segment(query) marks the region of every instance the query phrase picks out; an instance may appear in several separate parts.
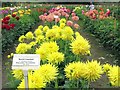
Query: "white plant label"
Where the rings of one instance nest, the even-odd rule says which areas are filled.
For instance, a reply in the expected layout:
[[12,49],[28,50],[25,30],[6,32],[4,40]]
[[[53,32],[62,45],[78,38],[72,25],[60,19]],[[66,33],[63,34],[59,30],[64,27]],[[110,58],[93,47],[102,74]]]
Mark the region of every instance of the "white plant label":
[[14,54],[13,58],[12,69],[18,69],[25,70],[34,69],[32,70],[37,69],[40,67],[40,55],[38,54]]

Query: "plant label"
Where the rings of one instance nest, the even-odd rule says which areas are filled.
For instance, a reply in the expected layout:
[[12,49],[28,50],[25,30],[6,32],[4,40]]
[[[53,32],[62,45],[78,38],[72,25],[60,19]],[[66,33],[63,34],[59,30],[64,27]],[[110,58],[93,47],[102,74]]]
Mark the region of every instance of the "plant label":
[[32,70],[37,69],[40,67],[40,55],[38,54],[14,54],[13,59],[12,65],[12,69],[18,69],[25,70],[34,69]]

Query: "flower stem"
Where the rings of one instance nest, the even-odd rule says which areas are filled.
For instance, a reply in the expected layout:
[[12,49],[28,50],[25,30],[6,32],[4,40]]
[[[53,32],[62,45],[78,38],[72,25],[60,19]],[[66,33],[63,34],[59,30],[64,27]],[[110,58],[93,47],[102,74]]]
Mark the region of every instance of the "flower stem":
[[58,80],[56,78],[55,83],[55,88],[58,88]]
[[77,81],[77,88],[79,88],[79,78]]

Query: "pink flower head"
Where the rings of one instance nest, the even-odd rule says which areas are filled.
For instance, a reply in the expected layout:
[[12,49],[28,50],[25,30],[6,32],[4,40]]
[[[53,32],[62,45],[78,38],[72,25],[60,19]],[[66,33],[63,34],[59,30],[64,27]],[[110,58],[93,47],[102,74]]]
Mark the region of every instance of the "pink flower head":
[[39,19],[42,19],[43,15],[41,15],[40,14]]
[[70,9],[67,9],[67,13],[70,13],[71,12]]
[[106,16],[110,15],[110,13],[111,13],[109,9],[107,9]]
[[74,24],[74,28],[78,29],[79,27],[79,25],[78,24]]
[[48,15],[46,19],[48,22],[52,22],[54,19],[53,15]]
[[43,16],[42,19],[42,21],[45,21],[46,20],[46,16]]
[[84,14],[84,10],[82,10],[82,14]]
[[47,13],[44,13],[44,16],[47,16]]
[[72,12],[72,16],[75,16],[77,14],[73,13]]
[[67,18],[70,16],[67,14],[64,16]]
[[73,22],[71,21],[67,21],[67,25],[70,26],[74,25],[73,24]]
[[58,16],[61,16],[61,13],[58,13]]
[[59,22],[60,20],[60,18],[56,18],[55,21],[55,22]]
[[67,14],[64,12],[62,12],[62,16],[65,16]]
[[79,19],[79,17],[77,16],[73,16],[72,19],[74,21],[78,21]]

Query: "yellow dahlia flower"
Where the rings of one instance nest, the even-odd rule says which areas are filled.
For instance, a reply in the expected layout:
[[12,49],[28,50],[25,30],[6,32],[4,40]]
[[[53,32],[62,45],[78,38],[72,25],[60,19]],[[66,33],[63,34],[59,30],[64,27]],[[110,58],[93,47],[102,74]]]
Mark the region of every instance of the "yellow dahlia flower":
[[109,64],[107,63],[103,65],[103,71],[106,73],[113,67]]
[[84,63],[80,62],[72,62],[74,63],[69,63],[69,64],[65,66],[64,70],[65,72],[65,76],[71,80],[74,79],[84,78],[83,77],[85,70],[84,69],[86,65]]
[[36,53],[39,54],[40,54],[41,59],[44,60],[46,59],[48,54],[55,52],[57,52],[59,49],[59,47],[56,42],[45,42],[41,44],[40,48],[36,49]]
[[29,44],[31,47],[36,45],[37,42],[32,41],[32,42],[29,43]]
[[76,55],[81,55],[79,54],[84,55],[90,54],[90,47],[89,43],[86,39],[82,38],[74,40],[71,44],[71,47],[69,48],[72,48],[72,52]]
[[49,62],[50,63],[57,64],[64,61],[64,54],[59,52],[54,52],[50,54],[47,56],[48,63]]
[[46,64],[42,65],[39,69],[34,72],[35,75],[36,73],[40,75],[40,78],[42,76],[45,81],[45,82],[49,82],[50,84],[50,81],[53,81],[57,78],[58,74],[58,68],[51,64]]
[[21,80],[24,78],[23,71],[21,70],[12,70],[12,73],[15,78]]
[[35,36],[38,37],[36,36],[42,35],[42,31],[40,29],[36,29],[34,32]]
[[116,87],[120,86],[120,67],[118,66],[114,66],[111,68],[110,69],[108,72],[108,77],[110,82],[112,86],[116,86]]
[[60,23],[60,28],[64,28],[65,27],[65,23]]
[[43,32],[47,32],[48,29],[49,31],[49,27],[48,26],[44,26],[43,31]]
[[47,51],[44,50],[44,48],[37,48],[36,50],[36,54],[40,54],[40,59],[42,60],[46,60],[48,54]]
[[26,36],[26,39],[33,39],[34,37],[33,33],[32,32],[28,32],[25,36]]
[[36,42],[40,42],[45,40],[43,39],[45,39],[43,35],[40,35],[36,37]]
[[60,21],[60,23],[66,23],[66,19],[64,18],[63,17]]
[[101,74],[103,74],[102,67],[101,67],[99,62],[97,62],[97,60],[92,61],[94,60],[90,61],[92,62],[88,61],[87,60],[86,67],[84,67],[85,69],[83,70],[85,70],[84,74],[84,78],[87,80],[93,82],[91,81],[95,81],[101,77]]
[[37,28],[41,30],[43,29],[43,26],[41,25]]
[[46,38],[48,39],[55,40],[60,38],[60,34],[57,29],[51,29],[47,31],[46,34]]
[[24,41],[26,37],[23,35],[19,37],[19,42],[24,42]]
[[57,25],[53,25],[55,26],[52,26],[52,29],[59,28]]
[[61,32],[61,38],[64,40],[71,40],[73,36],[72,36],[74,33],[71,27],[67,26],[65,26]]
[[16,49],[16,53],[19,54],[24,54],[29,50],[31,49],[31,46],[25,43],[22,43],[18,44],[18,45]]

